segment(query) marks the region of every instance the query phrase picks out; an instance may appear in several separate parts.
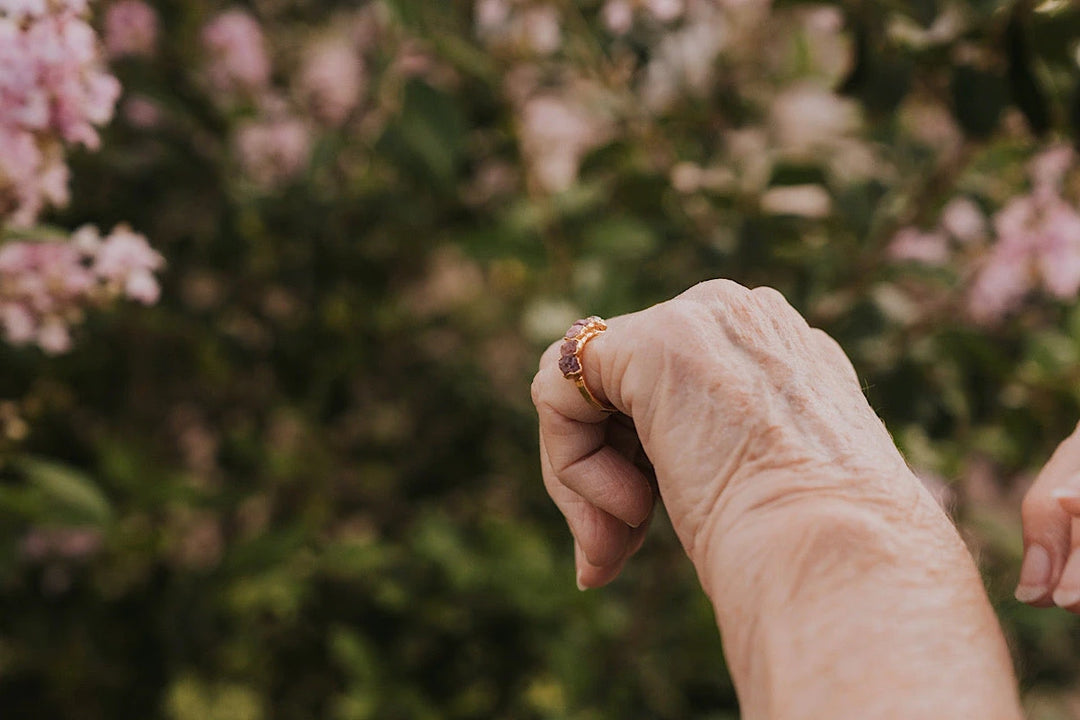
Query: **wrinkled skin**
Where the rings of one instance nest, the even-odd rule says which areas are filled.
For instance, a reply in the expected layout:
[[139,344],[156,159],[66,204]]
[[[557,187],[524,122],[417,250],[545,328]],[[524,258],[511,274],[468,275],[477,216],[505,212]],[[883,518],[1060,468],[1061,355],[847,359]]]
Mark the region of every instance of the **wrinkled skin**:
[[541,467],[547,490],[564,515],[574,537],[578,584],[583,590],[611,582],[642,542],[658,494],[714,608],[745,718],[854,718],[967,717],[1013,719],[1020,717],[1008,652],[972,561],[951,523],[907,467],[885,428],[864,397],[852,366],[835,341],[809,325],[774,289],[748,289],[726,280],[701,283],[674,299],[642,311],[608,320],[608,331],[589,341],[582,352],[585,380],[596,397],[621,411],[612,417],[589,405],[557,369],[560,340],[545,352],[531,390],[540,420]]
[[[567,518],[586,562],[578,574],[582,585],[596,587],[612,579],[640,543],[654,500],[649,475],[630,461],[637,443],[654,463],[656,480],[670,518],[691,559],[703,558],[709,529],[723,518],[732,524],[745,514],[810,493],[888,500],[920,492],[916,482],[900,487],[892,478],[910,474],[888,433],[866,401],[849,360],[831,337],[810,325],[772,288],[747,289],[726,280],[702,283],[667,303],[608,321],[609,331],[585,345],[586,382],[598,397],[609,400],[625,414],[604,423],[605,415],[589,407],[557,369],[558,341],[545,352],[532,390],[541,420],[542,461],[547,488]],[[605,442],[605,433],[614,437],[623,454]],[[626,430],[636,428],[636,439]]]

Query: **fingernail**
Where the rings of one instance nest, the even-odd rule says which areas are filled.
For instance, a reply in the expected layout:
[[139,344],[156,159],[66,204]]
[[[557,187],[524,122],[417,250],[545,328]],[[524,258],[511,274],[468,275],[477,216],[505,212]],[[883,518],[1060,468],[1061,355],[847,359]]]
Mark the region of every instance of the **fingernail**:
[[584,585],[581,578],[581,573],[580,568],[576,574],[576,584],[579,591],[584,591],[587,589]]
[[1068,608],[1080,603],[1080,551],[1074,550],[1068,560],[1052,596],[1055,605],[1062,608]]
[[1054,592],[1052,597],[1055,605],[1061,608],[1068,608],[1080,602],[1080,589],[1074,588],[1063,588],[1059,587]]
[[1054,499],[1080,499],[1080,488],[1070,487],[1055,488],[1050,494]]
[[1021,602],[1028,603],[1037,601],[1048,593],[1052,566],[1050,556],[1046,549],[1039,545],[1031,545],[1025,553],[1021,568],[1018,586],[1015,592],[1016,599]]

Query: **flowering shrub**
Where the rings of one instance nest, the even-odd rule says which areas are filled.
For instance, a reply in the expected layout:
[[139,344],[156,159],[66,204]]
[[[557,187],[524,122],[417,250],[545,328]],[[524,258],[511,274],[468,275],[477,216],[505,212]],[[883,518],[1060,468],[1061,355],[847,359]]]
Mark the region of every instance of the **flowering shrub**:
[[[1010,597],[1019,562],[1019,501],[1028,478],[1080,418],[1080,239],[1074,101],[1080,11],[1066,3],[860,3],[670,0],[282,3],[0,0],[0,403],[0,601],[0,705],[13,716],[173,718],[736,718],[712,617],[678,545],[661,521],[625,578],[598,594],[575,591],[565,528],[542,492],[527,387],[541,349],[579,316],[634,311],[710,276],[778,287],[810,320],[840,340],[909,461],[953,513],[978,557],[1016,654],[1031,718],[1068,717],[1080,658],[1067,616],[1015,606]],[[157,282],[167,257],[166,292]]]
[[[0,241],[6,229],[31,227],[47,207],[68,204],[68,170],[64,154],[74,145],[96,150],[100,144],[98,129],[111,119],[121,85],[104,67],[96,34],[86,20],[86,2],[65,0],[7,0],[0,4]],[[34,239],[0,245],[0,337],[16,346],[34,342],[49,354],[63,353],[71,348],[70,326],[80,321],[86,309],[122,294],[150,305],[157,300],[158,286],[152,271],[159,269],[163,259],[149,248],[144,238],[120,227],[103,243],[93,228],[86,227],[69,240],[38,230],[29,233]],[[108,32],[110,55],[148,52],[153,44],[155,16],[149,7],[135,1],[112,6]]]

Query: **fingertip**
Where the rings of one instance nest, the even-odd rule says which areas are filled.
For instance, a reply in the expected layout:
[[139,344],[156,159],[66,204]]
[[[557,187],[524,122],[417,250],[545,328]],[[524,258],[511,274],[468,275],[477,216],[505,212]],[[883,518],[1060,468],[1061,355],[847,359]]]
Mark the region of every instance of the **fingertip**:
[[579,591],[584,591],[589,588],[583,583],[583,571],[588,562],[576,539],[575,538],[574,545],[575,567],[575,579],[577,587]]
[[575,543],[575,576],[576,585],[579,591],[584,591],[601,587],[607,584],[617,576],[621,568],[621,564],[618,560],[610,564],[595,564],[590,561],[586,553],[576,541]]
[[1053,567],[1053,561],[1049,552],[1046,548],[1038,544],[1030,544],[1025,550],[1020,572],[1018,584],[1014,594],[1018,601],[1029,604],[1047,602],[1051,592],[1051,583]]
[[631,530],[624,522],[593,506],[583,505],[583,509],[579,516],[571,520],[571,529],[584,556],[592,566],[605,566],[618,561],[625,553],[630,536]]
[[1061,608],[1074,612],[1080,609],[1080,548],[1072,552],[1063,570],[1052,595],[1054,604]]
[[600,566],[593,565],[586,562],[583,566],[579,568],[577,575],[577,586],[579,590],[584,591],[590,589],[597,589],[606,585],[613,581],[620,574],[622,567],[621,561],[612,565]]
[[647,480],[642,474],[641,492],[637,492],[634,501],[629,508],[624,521],[631,529],[638,529],[645,525],[651,517],[655,501],[655,496]]

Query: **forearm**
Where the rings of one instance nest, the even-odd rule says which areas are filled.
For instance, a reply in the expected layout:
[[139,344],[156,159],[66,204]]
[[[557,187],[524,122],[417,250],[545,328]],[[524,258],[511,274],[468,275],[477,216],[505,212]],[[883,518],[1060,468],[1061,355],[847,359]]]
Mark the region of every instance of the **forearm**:
[[891,507],[840,498],[807,496],[787,503],[766,504],[729,529],[718,523],[710,528],[709,549],[698,568],[716,610],[728,660],[747,719],[939,717],[1013,720],[1021,717],[1007,648],[971,558],[953,527],[928,496],[907,498]]

